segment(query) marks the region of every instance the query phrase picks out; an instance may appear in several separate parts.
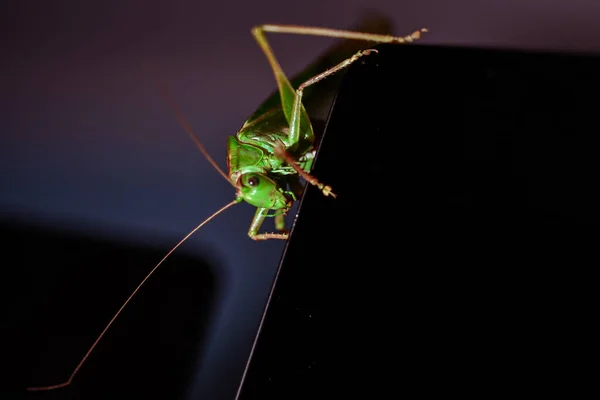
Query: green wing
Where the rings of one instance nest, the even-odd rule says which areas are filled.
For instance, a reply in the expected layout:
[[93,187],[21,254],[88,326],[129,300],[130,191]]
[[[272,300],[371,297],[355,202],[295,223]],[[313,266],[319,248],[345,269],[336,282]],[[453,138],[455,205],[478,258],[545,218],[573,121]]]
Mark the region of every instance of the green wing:
[[[360,50],[368,47],[368,42],[353,40],[344,40],[329,49],[315,61],[290,80],[292,86],[296,88],[305,81],[348,58]],[[304,90],[303,103],[310,117],[324,120],[327,116],[335,94],[344,75],[342,71]],[[391,34],[393,25],[390,19],[385,16],[372,11],[367,11],[361,19],[351,30],[383,34]],[[276,89],[260,106],[246,122],[250,123],[265,113],[282,105],[279,93]]]

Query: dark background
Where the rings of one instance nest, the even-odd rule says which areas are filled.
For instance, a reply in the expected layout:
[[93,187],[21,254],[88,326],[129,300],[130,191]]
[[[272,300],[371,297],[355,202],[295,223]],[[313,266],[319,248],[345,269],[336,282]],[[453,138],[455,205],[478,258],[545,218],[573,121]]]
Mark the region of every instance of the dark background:
[[[189,121],[224,169],[225,136],[234,134],[257,105],[274,87],[271,71],[248,31],[258,23],[291,23],[346,28],[356,21],[367,6],[391,16],[400,35],[424,26],[432,30],[421,43],[598,52],[600,39],[597,27],[600,4],[594,1],[428,1],[408,2],[386,1],[309,1],[284,3],[269,1],[207,3],[195,1],[87,1],[37,1],[3,2],[0,6],[0,201],[1,214],[83,234],[108,237],[125,243],[168,248],[211,213],[233,198],[232,188],[215,173],[187,137],[141,67],[148,64],[161,73]],[[213,278],[220,284],[206,346],[191,394],[205,398],[231,398],[241,375],[284,243],[253,243],[246,234],[254,209],[242,204],[220,216],[195,236],[181,251],[211,260]],[[270,37],[284,69],[293,74],[332,42],[317,38],[299,38],[288,36]],[[2,306],[11,311],[16,308],[9,302]],[[2,279],[9,279],[7,267]]]

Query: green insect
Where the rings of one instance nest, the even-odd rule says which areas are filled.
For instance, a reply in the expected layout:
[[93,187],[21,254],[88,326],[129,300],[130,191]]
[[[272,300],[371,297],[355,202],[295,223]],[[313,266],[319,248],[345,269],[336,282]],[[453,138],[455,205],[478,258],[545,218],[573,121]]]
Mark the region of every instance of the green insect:
[[[261,25],[252,29],[252,33],[269,62],[278,86],[278,92],[264,102],[235,135],[227,138],[227,158],[228,174],[223,173],[193,134],[181,116],[180,120],[200,149],[214,166],[236,189],[236,203],[244,201],[257,208],[248,232],[249,237],[255,240],[288,239],[284,218],[294,202],[301,196],[303,189],[299,177],[317,187],[327,196],[335,196],[331,187],[320,182],[310,173],[316,153],[315,134],[303,101],[304,92],[311,86],[344,69],[362,57],[378,51],[372,49],[360,50],[320,73],[302,80],[307,73],[302,74],[291,82],[281,68],[265,36],[265,32],[296,34],[369,41],[379,43],[407,43],[419,39],[424,28],[404,37],[322,28],[285,25]],[[258,233],[266,217],[274,217],[277,233]]]
[[[361,58],[377,52],[375,49],[358,50],[349,56],[339,57],[344,52],[334,51],[291,80],[283,72],[265,36],[266,32],[317,36],[380,43],[409,43],[419,39],[426,29],[420,29],[406,36],[398,37],[385,34],[370,33],[315,27],[288,25],[261,25],[252,29],[252,34],[265,55],[274,74],[279,89],[258,108],[242,126],[236,135],[227,138],[227,158],[228,174],[223,172],[195,135],[172,100],[167,96],[181,124],[203,154],[215,168],[236,190],[236,198],[206,219],[174,246],[140,283],[106,326],[65,382],[51,386],[29,387],[29,391],[49,390],[68,386],[113,322],[137,292],[162,263],[186,240],[214,217],[233,205],[244,201],[257,208],[248,232],[249,237],[254,240],[283,239],[288,239],[284,218],[294,203],[302,194],[304,187],[301,182],[301,178],[308,183],[315,186],[326,196],[336,197],[331,187],[322,183],[310,173],[316,154],[315,134],[306,108],[303,102],[304,95],[316,84],[346,68]],[[258,233],[266,217],[274,217],[276,232]],[[323,65],[327,65],[320,72],[314,71]]]

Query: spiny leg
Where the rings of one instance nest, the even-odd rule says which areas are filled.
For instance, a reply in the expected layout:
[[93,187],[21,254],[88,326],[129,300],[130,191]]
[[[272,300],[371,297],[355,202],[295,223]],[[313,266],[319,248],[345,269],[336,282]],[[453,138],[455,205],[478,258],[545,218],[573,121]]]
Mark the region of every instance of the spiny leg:
[[377,43],[396,43],[400,44],[409,43],[421,38],[421,33],[427,32],[427,29],[421,29],[414,32],[409,35],[398,37],[390,35],[384,35],[326,28],[291,25],[281,25],[265,24],[253,28],[252,33],[265,55],[273,71],[279,88],[282,105],[285,115],[292,126],[292,119],[298,119],[298,122],[294,121],[294,124],[298,124],[299,128],[290,132],[286,145],[288,149],[294,147],[299,141],[302,133],[311,141],[315,138],[310,121],[306,112],[300,102],[300,111],[294,115],[294,103],[297,97],[292,86],[278,62],[264,34],[266,32],[295,34],[369,41]]
[[360,51],[348,59],[308,80],[299,86],[295,91],[280,66],[263,32],[297,34],[369,41],[379,43],[396,43],[400,44],[407,43],[420,39],[422,33],[428,29],[421,29],[402,37],[325,28],[290,25],[262,25],[253,28],[252,32],[259,45],[265,54],[274,73],[279,88],[282,105],[290,126],[290,131],[285,146],[278,146],[275,150],[277,155],[281,157],[301,175],[308,182],[317,187],[326,195],[336,196],[331,191],[331,187],[321,183],[314,177],[302,169],[289,154],[287,150],[294,147],[299,141],[302,133],[313,140],[314,136],[308,116],[302,104],[302,97],[304,89],[347,67],[363,56],[377,51],[372,49]]
[[289,138],[294,137],[299,135],[300,127],[300,122],[302,102],[302,98],[304,89],[346,68],[363,56],[369,55],[373,52],[378,52],[374,49],[368,49],[359,51],[349,58],[319,74],[311,78],[300,85],[296,91],[295,94],[292,110],[292,114],[290,122],[290,129]]
[[[291,120],[290,125],[290,137],[296,132],[300,131],[300,120],[303,91],[308,87],[347,67],[362,57],[378,51],[373,49],[366,49],[358,52],[351,57],[345,60],[333,67],[311,78],[300,85],[296,91],[294,100]],[[331,190],[331,187],[320,182],[313,176],[301,169],[300,167],[280,144],[275,150],[275,154],[280,157],[284,158],[287,163],[291,166],[309,183],[317,187],[326,195],[336,196]]]
[[[259,26],[252,29],[252,33],[267,59],[272,70],[279,90],[282,108],[288,124],[291,120],[295,91],[289,80],[283,71],[275,56],[273,51],[264,34],[262,26]],[[301,128],[305,138],[309,142],[313,142],[315,137],[309,117],[303,106],[300,118],[301,120]],[[296,146],[300,140],[300,135],[297,131],[293,137],[289,136],[286,145],[288,148]]]
[[[284,240],[288,239],[288,232],[276,233],[265,233],[259,234],[258,231],[269,211],[269,208],[258,208],[253,219],[250,227],[248,232],[248,236],[252,239],[257,241],[262,240],[277,239]],[[285,231],[285,222],[283,214],[279,214],[275,216],[275,221],[276,229],[280,231]]]
[[421,33],[429,32],[426,28],[419,29],[408,35],[402,36],[385,35],[361,32],[328,28],[279,24],[264,24],[254,28],[266,32],[281,33],[338,38],[369,41],[380,43],[395,43],[402,44],[412,42],[421,38]]
[[[324,28],[298,26],[290,25],[262,25],[253,28],[252,33],[266,57],[271,67],[278,85],[283,110],[290,127],[290,132],[286,142],[275,148],[276,154],[283,159],[291,166],[308,182],[318,187],[327,195],[336,196],[331,191],[331,187],[322,184],[315,178],[301,168],[287,151],[294,148],[299,142],[302,134],[310,143],[315,139],[309,117],[301,102],[303,89],[348,66],[362,56],[369,54],[372,50],[363,51],[358,53],[334,67],[304,82],[296,92],[283,71],[272,50],[264,34],[265,32],[286,33],[370,41],[378,43],[408,43],[419,39],[422,33],[428,31],[424,29],[416,31],[409,35],[401,37]],[[270,233],[258,234],[258,230],[267,214],[268,209],[258,209],[253,220],[248,235],[255,240],[280,239],[288,239],[287,233]],[[279,224],[276,218],[276,226]]]

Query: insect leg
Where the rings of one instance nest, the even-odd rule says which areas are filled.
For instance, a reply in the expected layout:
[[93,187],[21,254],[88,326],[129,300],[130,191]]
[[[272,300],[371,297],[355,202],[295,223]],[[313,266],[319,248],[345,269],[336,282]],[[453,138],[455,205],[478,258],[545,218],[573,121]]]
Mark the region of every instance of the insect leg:
[[[358,52],[351,57],[345,60],[333,67],[311,78],[300,85],[296,91],[294,100],[290,126],[290,137],[294,137],[294,133],[300,132],[300,116],[302,111],[301,107],[302,103],[302,97],[304,89],[347,67],[362,57],[378,51],[372,49],[366,49]],[[321,183],[313,176],[303,170],[286,151],[282,146],[277,146],[275,154],[285,159],[287,163],[295,169],[306,181],[320,189],[326,195],[337,196],[331,192],[331,187]]]
[[[252,221],[250,228],[248,232],[248,236],[252,239],[257,241],[261,240],[278,239],[287,240],[289,234],[285,233],[266,233],[258,234],[258,231],[264,220],[269,211],[269,208],[258,208]],[[285,224],[283,218],[283,214],[274,217],[277,219],[275,221],[277,229],[283,231],[285,228]]]
[[274,24],[265,24],[254,28],[265,32],[282,33],[337,38],[368,41],[379,43],[396,43],[401,44],[413,42],[421,38],[421,33],[429,32],[425,27],[407,35],[399,37],[398,36],[386,35],[328,28],[292,25]]
[[290,131],[289,138],[296,137],[299,135],[302,109],[302,98],[304,89],[349,66],[363,56],[365,56],[378,51],[373,49],[368,49],[359,51],[349,58],[341,62],[335,66],[311,78],[300,85],[295,93],[290,121]]
[[[314,138],[314,134],[307,114],[301,102],[296,103],[298,97],[290,95],[290,89],[293,93],[293,87],[283,72],[264,34],[266,32],[316,36],[368,41],[378,43],[390,43],[405,44],[420,39],[422,33],[427,32],[425,28],[415,31],[408,35],[399,37],[390,35],[385,35],[326,28],[291,25],[265,24],[253,28],[252,33],[265,54],[274,72],[279,88],[283,109],[291,128],[285,148],[292,148],[298,143],[301,134],[310,135]],[[308,86],[346,67],[356,60],[357,55],[322,74],[317,75],[314,82],[309,81],[305,82],[304,87]],[[299,107],[301,111],[295,111],[294,107]]]
[[278,231],[286,233],[285,222],[285,215],[284,213],[280,213],[280,214],[275,215],[275,226]]
[[295,91],[282,70],[265,36],[265,32],[296,34],[369,41],[379,43],[393,43],[404,44],[420,39],[422,33],[427,32],[427,29],[421,29],[402,37],[325,28],[290,25],[273,25],[268,24],[254,27],[252,33],[266,56],[273,70],[279,89],[283,109],[290,126],[290,131],[286,140],[284,140],[283,145],[276,148],[276,153],[298,172],[303,178],[320,189],[326,195],[334,195],[329,186],[324,185],[301,168],[287,152],[294,149],[302,135],[313,140],[314,135],[310,121],[302,103],[302,97],[304,89],[347,67],[364,55],[368,55],[376,50],[371,49],[360,51],[350,58],[304,82]]
[[[272,50],[264,34],[262,26],[259,26],[252,29],[252,33],[266,57],[271,67],[278,85],[281,100],[282,108],[288,123],[290,123],[295,95],[295,91],[289,80],[283,71]],[[303,106],[301,106],[301,111],[299,116],[300,120],[300,127],[305,139],[309,142],[314,142],[314,132],[307,113]],[[286,148],[294,147],[300,141],[300,132],[295,132],[293,136],[290,134],[286,141]]]

